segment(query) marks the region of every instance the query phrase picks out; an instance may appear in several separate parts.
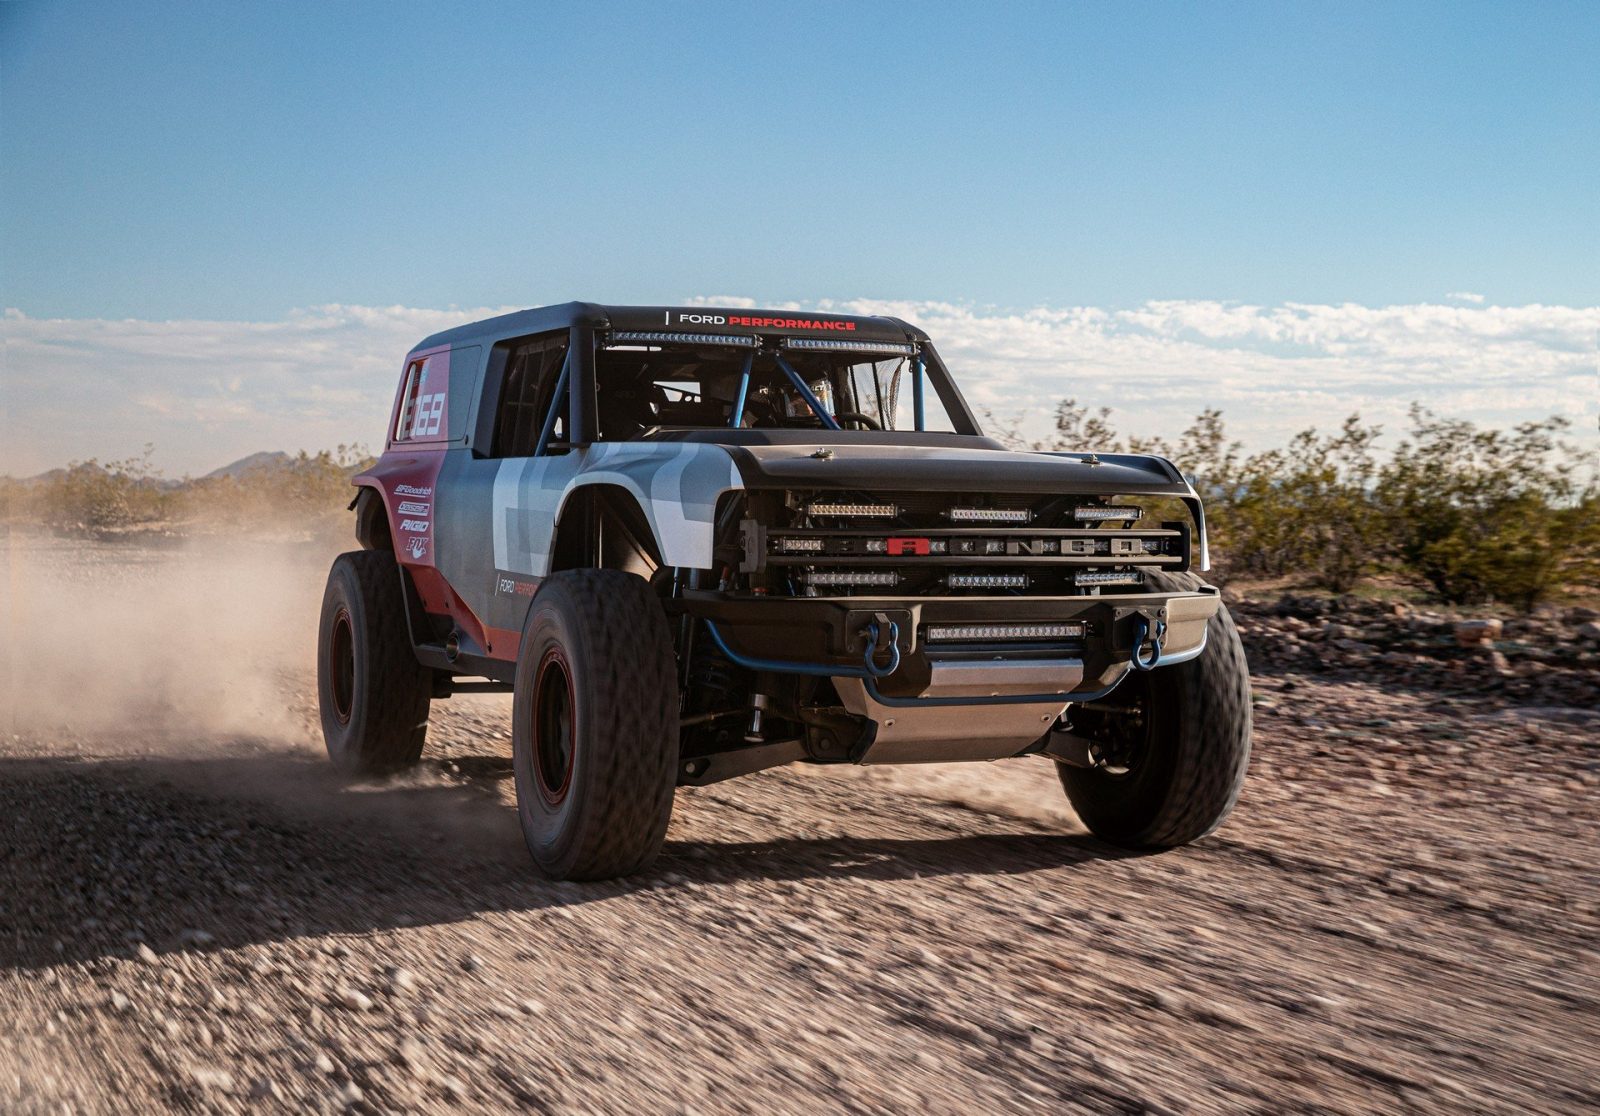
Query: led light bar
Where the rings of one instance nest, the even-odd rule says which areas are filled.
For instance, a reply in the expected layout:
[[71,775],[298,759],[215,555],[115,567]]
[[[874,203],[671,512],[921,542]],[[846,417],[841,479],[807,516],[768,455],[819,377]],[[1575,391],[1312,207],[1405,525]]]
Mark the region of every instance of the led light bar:
[[615,331],[609,336],[612,343],[678,343],[700,345],[722,345],[751,348],[757,345],[757,338],[752,336],[694,333],[666,331]]
[[829,339],[791,338],[782,342],[785,349],[808,350],[839,351],[909,355],[915,352],[914,346],[907,344],[884,342],[852,341]]
[[967,522],[993,522],[1026,523],[1031,520],[1031,511],[1025,508],[1019,509],[970,507],[953,507],[946,513],[951,520]]
[[1124,571],[1114,570],[1088,570],[1075,573],[1073,579],[1076,586],[1121,585],[1143,585],[1143,574],[1135,570]]
[[825,540],[817,537],[806,537],[800,538],[786,537],[773,540],[775,549],[786,552],[822,552],[825,548]]
[[802,577],[806,584],[813,586],[892,586],[898,583],[899,575],[894,571],[862,571],[808,570],[803,573]]
[[1133,506],[1080,506],[1074,508],[1072,515],[1075,520],[1086,522],[1093,522],[1119,520],[1137,520],[1143,516],[1143,509]]
[[1026,588],[1029,583],[1028,575],[1020,573],[968,574],[952,573],[946,579],[949,588]]
[[872,518],[894,518],[900,510],[892,504],[840,503],[812,503],[805,506],[806,514],[812,516],[826,516]]
[[1038,640],[1082,639],[1086,633],[1086,624],[1082,622],[1063,622],[1059,623],[998,624],[968,624],[929,626],[924,630],[924,638],[930,642]]

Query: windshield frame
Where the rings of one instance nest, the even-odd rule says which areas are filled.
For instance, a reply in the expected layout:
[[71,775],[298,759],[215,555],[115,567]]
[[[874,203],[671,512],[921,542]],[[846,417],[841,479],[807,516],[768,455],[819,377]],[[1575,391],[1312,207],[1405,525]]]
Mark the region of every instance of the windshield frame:
[[[901,356],[906,362],[902,372],[911,374],[912,428],[889,430],[885,433],[927,433],[927,388],[930,384],[951,426],[944,434],[983,437],[981,428],[933,345],[923,337],[908,336],[906,342],[853,341],[772,335],[724,334],[671,330],[614,330],[600,328],[583,330],[589,336],[573,346],[573,351],[586,352],[589,359],[575,362],[571,397],[573,445],[608,439],[598,437],[597,358],[606,349],[662,348],[669,345],[720,346],[744,350],[735,397],[725,426],[692,426],[692,430],[742,429],[756,360],[768,357],[821,425],[817,432],[830,435],[872,432],[842,429],[835,411],[830,411],[811,389],[804,376],[788,357],[796,353],[825,352],[862,359],[851,363],[851,368]],[[588,406],[579,405],[580,396],[588,401]]]

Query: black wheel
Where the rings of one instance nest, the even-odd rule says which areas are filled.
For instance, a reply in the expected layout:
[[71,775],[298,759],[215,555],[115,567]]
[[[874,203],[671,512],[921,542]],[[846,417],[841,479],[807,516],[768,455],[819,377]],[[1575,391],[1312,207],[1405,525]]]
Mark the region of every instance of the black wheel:
[[329,756],[342,770],[367,773],[392,771],[415,764],[420,758],[426,734],[432,678],[412,652],[400,576],[393,553],[385,551],[355,551],[338,556],[330,571],[321,611],[318,646],[318,691],[322,728]]
[[671,813],[679,746],[675,658],[667,616],[645,580],[634,575],[610,569],[557,572],[540,586],[525,624],[517,665],[513,711],[513,764],[520,822],[531,855],[544,874],[557,879],[603,879],[631,874],[645,868],[660,851]]
[[[1193,661],[1131,674],[1105,701],[1072,708],[1073,729],[1095,741],[1104,763],[1092,769],[1058,764],[1060,780],[1078,817],[1093,834],[1115,844],[1131,847],[1172,847],[1194,841],[1216,830],[1232,810],[1244,781],[1250,752],[1252,721],[1248,670],[1237,630],[1225,606],[1209,621],[1207,649]],[[1182,591],[1202,584],[1191,574],[1146,573],[1146,584],[1163,591]]]

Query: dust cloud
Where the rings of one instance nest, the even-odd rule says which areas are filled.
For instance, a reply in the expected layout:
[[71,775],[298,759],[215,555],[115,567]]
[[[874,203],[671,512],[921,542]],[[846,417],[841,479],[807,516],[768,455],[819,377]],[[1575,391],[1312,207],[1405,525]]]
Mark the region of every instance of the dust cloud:
[[292,708],[296,692],[311,700],[318,609],[333,546],[313,543],[276,544],[259,538],[195,540],[167,545],[108,543],[12,533],[0,554],[4,588],[0,619],[0,732],[92,735],[98,747],[142,747],[158,736],[189,742],[244,737],[310,747],[305,710]]

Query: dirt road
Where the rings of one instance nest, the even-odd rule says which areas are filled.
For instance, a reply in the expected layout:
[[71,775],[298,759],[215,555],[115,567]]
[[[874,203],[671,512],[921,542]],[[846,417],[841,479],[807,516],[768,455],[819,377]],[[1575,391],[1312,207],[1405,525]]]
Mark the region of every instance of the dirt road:
[[[554,886],[532,874],[510,804],[507,702],[493,697],[439,702],[427,765],[395,783],[344,784],[320,758],[305,698],[263,730],[123,726],[27,726],[0,744],[0,1111],[525,1109],[531,1111],[1587,1111],[1600,1103],[1600,882],[1596,876],[1600,720],[1575,708],[1502,708],[1426,690],[1382,692],[1351,678],[1261,675],[1253,775],[1231,823],[1198,847],[1130,857],[1081,835],[1045,761],[886,771],[796,767],[680,794],[666,853],[648,877],[619,883]],[[307,679],[289,672],[278,681],[298,696]]]

